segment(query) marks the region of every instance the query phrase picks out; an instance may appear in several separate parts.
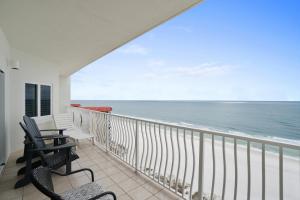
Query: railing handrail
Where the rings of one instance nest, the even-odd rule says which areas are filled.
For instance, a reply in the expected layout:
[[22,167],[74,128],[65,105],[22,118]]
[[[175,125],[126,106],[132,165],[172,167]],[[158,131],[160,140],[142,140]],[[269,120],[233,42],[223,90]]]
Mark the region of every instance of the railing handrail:
[[[220,136],[228,138],[234,138],[238,140],[244,140],[255,143],[260,143],[269,145],[278,146],[284,148],[288,148],[296,150],[300,150],[300,142],[299,144],[295,144],[288,142],[282,142],[270,139],[261,138],[257,138],[249,135],[241,135],[229,133],[218,131],[207,130],[199,128],[194,128],[183,125],[178,125],[168,122],[157,121],[157,120],[143,118],[139,117],[135,117],[131,116],[112,113],[110,113],[100,112],[100,113],[113,116],[120,117],[143,122],[148,122],[159,125],[165,125],[174,128],[181,128],[187,130],[204,134],[208,134]],[[99,113],[99,111],[89,110],[84,108],[76,107],[72,107],[70,108],[76,109],[80,109],[86,111],[95,113]]]

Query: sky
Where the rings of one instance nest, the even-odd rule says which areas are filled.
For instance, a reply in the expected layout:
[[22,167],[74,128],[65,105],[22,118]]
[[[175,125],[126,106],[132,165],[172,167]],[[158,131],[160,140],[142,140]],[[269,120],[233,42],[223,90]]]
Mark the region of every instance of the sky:
[[300,101],[300,0],[253,0],[249,1],[235,0],[206,0],[195,7],[164,23],[94,62],[72,75],[71,80],[71,99],[76,100],[234,100],[295,101]]

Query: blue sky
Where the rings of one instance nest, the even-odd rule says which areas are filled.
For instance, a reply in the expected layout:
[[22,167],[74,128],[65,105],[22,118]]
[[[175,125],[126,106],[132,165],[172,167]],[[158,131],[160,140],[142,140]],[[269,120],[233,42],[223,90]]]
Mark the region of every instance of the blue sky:
[[128,43],[122,47],[92,63],[76,73],[72,75],[71,96],[73,100],[80,100],[85,99],[98,100],[287,100],[300,101],[300,1],[258,0],[247,1],[235,0],[224,1],[220,0],[207,0],[197,6]]

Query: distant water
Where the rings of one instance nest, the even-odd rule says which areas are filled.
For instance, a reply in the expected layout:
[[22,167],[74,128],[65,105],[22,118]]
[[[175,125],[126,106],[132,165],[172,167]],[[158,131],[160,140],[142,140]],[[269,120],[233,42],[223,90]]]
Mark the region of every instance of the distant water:
[[279,140],[286,140],[294,142],[300,142],[300,102],[248,102],[244,101],[240,102],[234,101],[122,101],[100,100],[75,100],[71,103],[79,103],[83,106],[111,106],[114,113],[139,117],[174,123],[196,127],[209,129],[238,134],[245,134],[263,137],[267,137]]

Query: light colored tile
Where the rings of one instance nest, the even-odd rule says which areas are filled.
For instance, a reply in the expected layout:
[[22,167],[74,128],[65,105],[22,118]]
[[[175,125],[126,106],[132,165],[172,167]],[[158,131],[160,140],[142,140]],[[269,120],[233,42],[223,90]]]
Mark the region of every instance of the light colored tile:
[[73,188],[70,182],[64,182],[54,185],[54,189],[55,193],[62,193]]
[[156,197],[161,200],[180,200],[180,197],[179,197],[174,194],[173,194],[170,192],[166,190],[162,190],[156,194],[155,197]]
[[148,198],[152,196],[152,194],[146,190],[146,189],[142,187],[139,187],[135,189],[128,192],[128,195],[134,200],[143,200]]
[[150,182],[145,183],[143,186],[144,188],[153,194],[155,194],[161,191],[163,188],[159,185],[149,181]]
[[106,177],[107,178],[100,179],[95,182],[97,183],[105,188],[106,188],[116,183],[111,179],[112,178]]
[[148,182],[150,180],[148,180],[139,174],[135,174],[137,175],[130,177],[137,182],[142,185]]
[[87,183],[90,183],[91,182],[89,178],[87,176],[83,176],[81,177],[73,177],[69,179],[72,186],[72,187],[76,188],[77,187],[81,187],[79,186],[83,185]]
[[111,191],[115,193],[117,197],[117,198],[122,195],[125,194],[125,191],[120,187],[116,184],[112,184],[114,185],[109,186],[106,188],[104,189],[107,191]]
[[39,193],[38,189],[32,184],[29,184],[23,187],[23,194],[25,195],[29,195],[33,193]]
[[152,196],[146,200],[161,200],[157,198],[158,197]]
[[119,198],[118,196],[118,200],[132,200],[132,198],[126,194],[121,195]]
[[23,188],[19,188],[21,189],[10,189],[2,191],[1,191],[0,195],[0,199],[6,200],[19,198],[22,197],[23,193]]
[[[94,173],[96,183],[102,185],[106,190],[110,190],[116,193],[118,200],[142,200],[146,199],[153,200],[177,199],[177,198],[167,193],[159,187],[158,187],[147,178],[141,174],[135,173],[134,169],[121,162],[112,156],[93,146],[92,147],[88,141],[82,143],[76,151],[80,157],[80,158],[72,163],[72,170],[82,169],[83,167],[92,169]],[[14,157],[10,158],[8,164],[4,170],[3,176],[0,179],[0,199],[22,199],[27,200],[38,199],[49,199],[40,192],[31,184],[19,190],[14,190],[13,187],[18,178],[16,174],[18,170],[22,165],[15,165],[15,158],[19,156],[14,153]],[[75,188],[87,183],[91,182],[90,177],[90,173],[86,172],[82,172],[68,176],[60,176],[54,175],[53,180],[56,193],[61,193],[72,188]],[[61,167],[60,171],[64,172],[65,167]]]
[[129,191],[134,189],[140,187],[141,185],[132,179],[127,179],[129,180],[125,180],[123,181],[118,183],[121,188],[127,192],[129,192]]
[[94,171],[94,176],[95,180],[98,180],[109,176],[102,170],[96,170],[98,171]]
[[46,196],[42,193],[38,191],[39,192],[34,192],[23,196],[23,200],[43,200],[47,198],[47,196]]
[[120,173],[114,174],[110,176],[111,179],[117,183],[125,180],[128,180],[129,178],[127,175],[121,172]]
[[103,170],[106,174],[110,176],[121,172],[117,167],[111,166],[113,167],[111,167],[107,169]]

